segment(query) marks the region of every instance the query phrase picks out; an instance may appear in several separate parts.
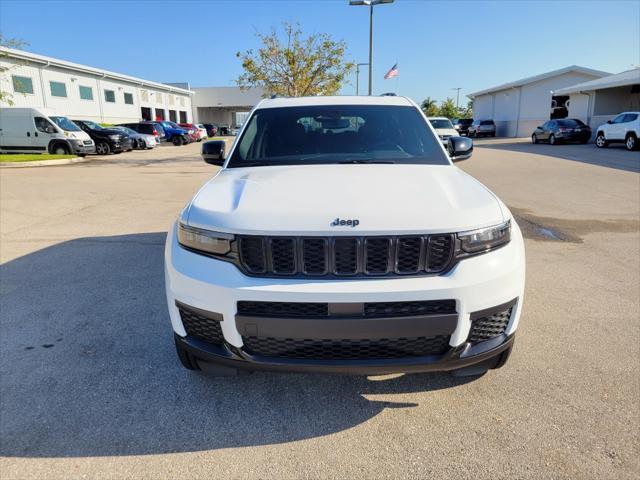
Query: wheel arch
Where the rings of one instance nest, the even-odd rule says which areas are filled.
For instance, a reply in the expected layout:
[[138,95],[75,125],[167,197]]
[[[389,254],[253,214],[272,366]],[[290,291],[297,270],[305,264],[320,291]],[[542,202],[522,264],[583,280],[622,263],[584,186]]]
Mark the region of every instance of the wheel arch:
[[73,153],[73,148],[71,144],[68,140],[64,139],[52,139],[49,143],[47,149],[47,150],[51,155],[53,152],[55,147],[59,145],[63,145],[68,149],[69,153]]

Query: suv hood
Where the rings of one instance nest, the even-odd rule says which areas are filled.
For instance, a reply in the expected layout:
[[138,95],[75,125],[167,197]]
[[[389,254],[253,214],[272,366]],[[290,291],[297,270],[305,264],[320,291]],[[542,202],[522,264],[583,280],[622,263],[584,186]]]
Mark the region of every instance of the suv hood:
[[437,135],[438,135],[459,136],[459,132],[455,129],[454,128],[450,129],[446,128],[436,128],[434,129]]
[[[420,165],[357,164],[345,165],[284,166],[223,169],[199,191],[182,213],[181,221],[195,227],[229,233],[262,234],[340,235],[434,233],[463,231],[497,224],[506,219],[499,201],[490,191],[471,176],[451,165],[436,166]],[[330,225],[337,218],[346,220],[358,219],[358,227]]]

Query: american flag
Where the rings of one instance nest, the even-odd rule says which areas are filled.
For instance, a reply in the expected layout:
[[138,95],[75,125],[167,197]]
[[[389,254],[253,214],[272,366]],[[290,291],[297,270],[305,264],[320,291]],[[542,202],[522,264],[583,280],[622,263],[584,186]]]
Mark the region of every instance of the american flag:
[[388,79],[393,78],[399,75],[399,72],[397,67],[397,63],[384,75],[384,79]]

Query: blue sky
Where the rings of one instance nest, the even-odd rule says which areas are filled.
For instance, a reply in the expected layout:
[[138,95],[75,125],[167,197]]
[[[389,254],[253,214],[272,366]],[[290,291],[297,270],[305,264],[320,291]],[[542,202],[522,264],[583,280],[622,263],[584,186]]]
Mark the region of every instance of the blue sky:
[[[617,73],[640,63],[640,1],[472,1],[396,0],[395,4],[375,7],[374,93],[393,91],[420,101],[428,96],[441,100],[448,96],[455,97],[454,87],[462,87],[461,98],[466,93],[573,64]],[[63,1],[0,0],[0,30],[5,37],[22,39],[29,43],[29,51],[162,82],[188,81],[193,86],[230,86],[241,71],[235,51],[259,47],[254,31],[266,31],[284,21],[298,21],[305,32],[324,32],[347,42],[350,59],[366,63],[368,56],[368,8],[348,6],[348,0],[245,0],[211,1],[182,0],[106,1],[91,0]],[[399,79],[383,80],[383,75],[397,60],[400,73]],[[355,93],[355,76],[342,93]],[[366,90],[366,73],[360,77],[361,92]]]

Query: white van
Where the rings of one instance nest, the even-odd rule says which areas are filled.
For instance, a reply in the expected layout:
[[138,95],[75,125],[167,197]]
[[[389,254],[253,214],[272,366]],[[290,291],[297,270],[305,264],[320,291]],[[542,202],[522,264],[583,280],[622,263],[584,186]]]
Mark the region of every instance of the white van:
[[76,154],[80,156],[85,156],[90,153],[95,153],[95,144],[91,138],[67,117],[58,115],[48,110],[33,108],[0,108],[0,153],[40,153],[63,154]]

